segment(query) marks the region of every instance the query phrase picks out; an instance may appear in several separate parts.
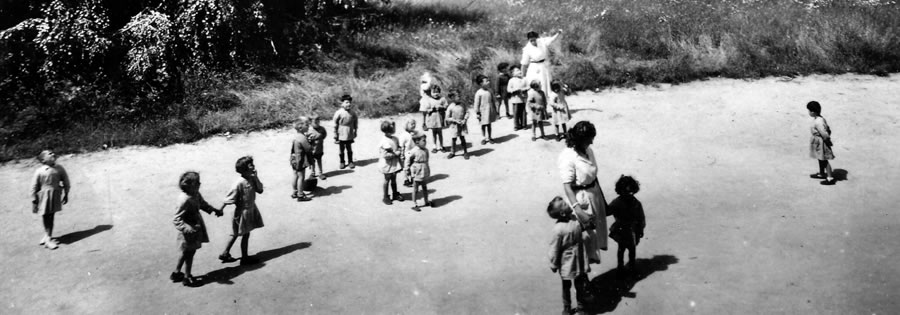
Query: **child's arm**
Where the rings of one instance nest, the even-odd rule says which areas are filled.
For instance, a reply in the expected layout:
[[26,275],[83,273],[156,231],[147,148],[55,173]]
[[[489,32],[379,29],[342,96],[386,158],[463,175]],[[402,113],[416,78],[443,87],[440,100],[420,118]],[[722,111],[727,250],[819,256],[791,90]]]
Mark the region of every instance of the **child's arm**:
[[253,173],[251,175],[251,182],[254,189],[256,193],[262,194],[264,191],[263,185],[261,181],[259,180],[257,171],[254,169]]
[[635,208],[636,216],[636,228],[637,226],[636,233],[638,238],[642,238],[644,234],[644,229],[646,225],[645,215],[640,201],[635,200],[636,202]]
[[173,219],[173,223],[178,231],[182,233],[187,234],[194,233],[195,229],[188,223],[184,222],[183,218],[189,206],[187,201],[190,200],[186,198],[181,201],[176,210],[176,213]]
[[333,117],[333,122],[334,128],[333,126],[334,132],[334,137],[335,141],[338,141],[338,129],[340,125],[340,116],[341,110],[337,110],[339,111],[336,111]]
[[33,213],[37,213],[37,205],[39,200],[38,194],[41,188],[40,175],[40,169],[38,169],[33,176],[31,192],[32,198],[32,207]]
[[62,204],[67,204],[69,192],[71,187],[71,183],[69,179],[68,175],[65,169],[60,165],[56,165],[56,167],[60,174],[61,180],[64,184],[63,191],[64,191],[62,199]]
[[562,240],[559,234],[555,233],[553,237],[550,242],[550,247],[548,255],[550,264],[551,271],[555,273],[559,270],[561,259],[561,255],[563,247],[562,244]]
[[821,117],[815,119],[815,127],[817,131],[822,138],[827,141],[830,140],[830,135],[827,131],[827,129],[825,126],[825,122],[824,118],[820,119]]
[[476,92],[475,94],[474,101],[474,106],[476,114],[476,116],[479,121],[481,120],[481,116],[480,112],[482,104],[481,103],[481,99],[480,95],[477,94],[480,94]]
[[214,214],[219,217],[223,215],[220,211],[208,204],[199,192],[197,197],[199,201],[200,205],[200,209],[210,214],[216,213]]

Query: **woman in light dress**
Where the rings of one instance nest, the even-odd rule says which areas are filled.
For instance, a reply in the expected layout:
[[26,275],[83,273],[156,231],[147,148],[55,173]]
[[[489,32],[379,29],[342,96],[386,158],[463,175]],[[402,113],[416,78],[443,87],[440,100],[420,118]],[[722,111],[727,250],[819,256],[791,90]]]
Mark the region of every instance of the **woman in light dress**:
[[550,84],[552,77],[550,69],[549,51],[549,47],[557,38],[562,32],[561,28],[555,35],[548,37],[539,37],[537,33],[532,31],[527,33],[528,43],[522,49],[522,53],[521,64],[523,69],[526,69],[525,74],[525,82],[531,82],[534,80],[540,80],[541,87],[545,94],[549,94],[550,90]]

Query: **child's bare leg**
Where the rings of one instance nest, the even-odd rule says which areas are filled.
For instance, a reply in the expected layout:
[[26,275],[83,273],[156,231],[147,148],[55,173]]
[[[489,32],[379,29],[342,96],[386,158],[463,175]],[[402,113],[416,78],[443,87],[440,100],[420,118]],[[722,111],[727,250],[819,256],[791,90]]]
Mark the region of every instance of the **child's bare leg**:
[[437,135],[439,139],[439,147],[438,147],[440,151],[444,151],[444,146],[443,141],[444,141],[443,137],[443,133],[442,129],[435,129],[437,133]]
[[383,191],[383,200],[384,202],[389,204],[390,202],[390,197],[388,193],[388,190],[390,178],[390,174],[384,174]]
[[467,148],[466,141],[464,136],[460,136],[460,143],[462,147],[463,153],[466,154],[467,154]]
[[400,194],[397,188],[396,177],[397,177],[397,173],[391,173],[389,177],[389,181],[392,194],[394,199],[401,199]]
[[493,125],[489,124],[487,126],[487,133],[488,139],[489,141],[493,141],[492,136],[492,126]]
[[562,124],[562,129],[564,134],[567,133],[567,127],[565,123]]
[[571,293],[572,281],[570,280],[562,280],[562,294],[564,310],[568,311],[571,307]]
[[237,233],[234,233],[230,238],[222,254],[220,255],[225,256],[226,256],[230,255],[230,251],[232,247],[236,241],[238,237]]
[[319,158],[315,158],[315,161],[318,167],[318,173],[319,177],[322,177],[324,174],[324,169],[322,165],[322,159],[320,156]]
[[429,203],[428,189],[426,183],[422,181],[421,185],[423,193],[424,203],[426,205],[430,204]]
[[247,233],[242,236],[241,243],[241,248],[242,258],[249,257],[248,252],[248,248],[250,233]]
[[833,178],[832,169],[829,162],[826,160],[824,160],[822,164],[824,165],[825,174],[827,179],[829,179],[829,180]]
[[451,155],[455,155],[456,151],[456,146],[457,138],[455,137],[454,136],[451,140]]
[[560,127],[557,123],[557,125],[554,125],[555,129],[557,135],[560,135]]
[[182,269],[182,267],[185,262],[187,256],[187,252],[189,251],[184,251],[183,250],[182,255],[179,256],[177,264],[175,271],[176,273],[180,273]]
[[414,202],[414,206],[418,206],[417,199],[418,191],[420,184],[419,182],[414,181],[413,184],[412,201]]
[[[189,277],[192,275],[192,266],[194,255],[196,251],[197,250],[186,250],[183,254],[183,260],[185,267],[185,275]],[[179,266],[178,270],[182,269],[180,268],[180,263]]]
[[292,183],[292,187],[293,191],[291,198],[297,198],[300,194],[298,193],[302,193],[302,191],[298,192],[298,188],[301,184],[301,182],[300,182],[302,179],[299,172],[298,171],[294,171],[294,175]]
[[438,129],[437,128],[433,128],[432,131],[432,137],[434,148],[439,150],[441,148],[439,145],[438,139],[439,137]]
[[545,137],[544,127],[541,121],[536,122],[538,123],[542,139],[543,138]]
[[54,224],[54,217],[55,213],[49,213],[42,216],[45,233],[45,237],[49,240],[51,237],[52,239]]
[[537,121],[536,120],[532,120],[532,130],[533,138],[536,138],[536,133],[538,125]]

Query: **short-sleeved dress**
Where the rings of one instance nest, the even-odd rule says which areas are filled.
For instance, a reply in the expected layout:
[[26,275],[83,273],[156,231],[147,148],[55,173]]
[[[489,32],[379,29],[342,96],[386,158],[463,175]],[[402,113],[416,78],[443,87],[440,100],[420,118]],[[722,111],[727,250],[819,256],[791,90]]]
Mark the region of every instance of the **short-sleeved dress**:
[[[233,204],[236,206],[233,219],[233,235],[244,235],[251,232],[254,229],[263,227],[264,225],[262,218],[255,202],[257,192],[254,188],[249,179],[241,178],[232,187],[225,199],[224,204]],[[262,183],[254,179],[256,185],[262,190]]]
[[498,118],[498,114],[497,109],[494,103],[494,98],[491,92],[485,89],[480,89],[475,93],[474,102],[474,107],[476,112],[479,113],[481,118],[480,123],[482,125],[487,125],[495,122]]
[[550,106],[553,112],[552,115],[552,123],[555,125],[566,124],[570,120],[570,116],[569,107],[565,98],[564,93],[556,93],[551,91],[549,95],[550,102]]
[[827,143],[826,139],[830,140],[831,131],[826,121],[823,117],[819,116],[814,119],[812,126],[811,127],[810,152],[810,157],[819,160],[833,160],[835,157],[831,146]]
[[336,131],[336,137],[338,141],[352,143],[357,135],[358,122],[355,114],[343,108],[339,108],[335,113],[333,120]]
[[609,236],[611,238],[623,246],[634,246],[638,244],[646,225],[644,213],[642,206],[639,200],[632,195],[621,195],[612,201],[609,205],[609,211],[616,220],[611,226]]
[[391,136],[388,137],[383,137],[379,144],[379,169],[384,174],[393,174],[402,171],[401,156],[401,152],[398,138]]
[[[208,243],[209,239],[206,226],[200,212],[203,211],[208,213],[212,213],[217,210],[209,205],[199,193],[195,196],[191,196],[183,192],[178,197],[178,203],[173,221],[176,228],[179,232],[177,239],[180,251],[191,250],[195,250],[201,248],[202,243]],[[194,233],[185,233],[188,225],[193,229]]]
[[40,166],[36,171],[33,178],[31,194],[36,202],[33,208],[33,212],[40,215],[52,214],[62,210],[62,202],[63,192],[68,191],[71,186],[67,173],[63,167],[57,164],[53,166],[45,165]]
[[439,99],[432,99],[428,102],[429,106],[426,110],[426,116],[424,124],[424,128],[427,130],[432,129],[443,129],[445,126],[444,115],[447,105],[447,100],[443,98]]
[[450,130],[453,138],[459,137],[463,137],[468,135],[467,123],[468,115],[467,109],[463,105],[455,103],[451,103],[447,110],[447,116],[446,120]]
[[591,148],[586,148],[587,157],[580,156],[573,148],[565,148],[559,157],[558,161],[561,178],[564,184],[571,184],[575,186],[574,190],[578,203],[588,205],[588,209],[584,211],[575,211],[576,216],[582,224],[587,224],[592,222],[595,229],[585,231],[584,236],[587,255],[591,261],[600,262],[600,249],[607,249],[607,238],[608,232],[606,218],[606,203],[605,198],[597,180],[598,167]]
[[582,275],[587,274],[587,270],[588,262],[586,261],[585,248],[582,237],[583,231],[580,224],[575,220],[571,220],[567,222],[557,222],[553,229],[553,236],[550,242],[549,259],[551,267],[557,269],[560,276],[563,280],[573,280]]
[[417,146],[412,140],[415,136],[423,134],[421,130],[414,130],[410,133],[401,134],[398,138],[400,142],[400,146],[402,154],[402,165],[405,165],[405,161],[407,161],[411,152]]
[[290,159],[292,168],[296,171],[300,171],[305,169],[310,166],[311,161],[310,160],[312,151],[312,147],[306,135],[301,133],[298,133],[292,142],[291,154]]
[[407,166],[409,167],[411,179],[415,182],[425,182],[430,176],[430,169],[428,163],[430,153],[417,146],[410,153],[409,159],[407,162]]
[[544,120],[547,118],[546,115],[547,100],[546,96],[542,90],[529,89],[527,93],[527,97],[526,104],[529,120]]

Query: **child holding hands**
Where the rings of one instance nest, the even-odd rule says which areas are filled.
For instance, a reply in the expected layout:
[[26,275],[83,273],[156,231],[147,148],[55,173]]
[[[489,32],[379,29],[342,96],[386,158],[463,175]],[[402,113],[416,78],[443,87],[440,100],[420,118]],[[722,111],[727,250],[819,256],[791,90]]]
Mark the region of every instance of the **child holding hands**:
[[[204,221],[200,213],[201,210],[219,217],[223,215],[222,211],[216,209],[208,204],[199,192],[200,184],[200,175],[196,172],[190,171],[182,174],[179,180],[179,186],[182,191],[178,198],[178,204],[173,222],[179,232],[178,236],[179,248],[182,253],[177,263],[176,269],[169,277],[174,282],[181,282],[186,286],[194,286],[196,281],[192,274],[192,264],[196,250],[202,247],[202,243],[208,243],[209,239]],[[184,264],[185,273],[180,272]]]
[[[383,202],[387,205],[392,205],[392,200],[404,201],[397,189],[396,178],[396,174],[402,171],[400,143],[397,138],[393,136],[395,130],[395,126],[394,122],[388,121],[381,121],[381,131],[385,134],[380,142],[379,147],[379,167],[384,176],[383,191]],[[390,187],[393,195],[392,199],[388,193],[388,187]]]
[[63,204],[67,204],[69,192],[71,184],[66,171],[61,165],[56,164],[56,154],[51,150],[43,150],[37,157],[38,161],[42,164],[35,172],[33,177],[31,195],[33,196],[32,203],[32,209],[35,214],[41,215],[45,234],[38,244],[52,250],[58,248],[58,242],[52,238],[55,213],[61,211]]
[[624,253],[627,249],[629,253],[629,261],[628,265],[629,269],[634,270],[635,268],[636,247],[640,240],[643,236],[646,223],[642,204],[634,196],[639,190],[639,182],[630,176],[621,175],[616,183],[615,190],[619,196],[610,203],[608,208],[614,217],[616,222],[610,227],[609,236],[618,243],[617,259],[619,269],[624,268]]
[[580,310],[585,299],[586,294],[587,274],[590,270],[586,255],[582,238],[582,228],[578,221],[573,215],[573,211],[562,197],[557,196],[548,205],[547,212],[550,217],[557,220],[553,230],[553,236],[550,243],[549,259],[551,272],[558,273],[562,280],[562,294],[564,306],[563,314],[571,314],[571,289],[574,281],[578,306]]
[[250,265],[258,263],[259,260],[248,255],[248,244],[251,231],[264,226],[262,218],[255,202],[256,194],[263,194],[263,185],[259,179],[251,156],[245,156],[238,159],[235,165],[236,172],[240,174],[241,178],[233,185],[219,211],[223,211],[227,205],[234,204],[235,208],[232,223],[232,234],[225,249],[219,258],[223,263],[229,262],[233,262],[237,260],[230,255],[230,251],[239,235],[242,237],[241,244],[241,250],[242,256],[240,265]]
[[452,135],[451,146],[451,153],[446,157],[449,159],[454,157],[456,153],[456,141],[459,137],[463,153],[464,159],[469,160],[465,137],[468,133],[467,128],[467,120],[469,115],[466,107],[458,101],[458,92],[452,90],[448,95],[448,99],[450,100],[450,104],[447,110],[447,116],[446,120]]

